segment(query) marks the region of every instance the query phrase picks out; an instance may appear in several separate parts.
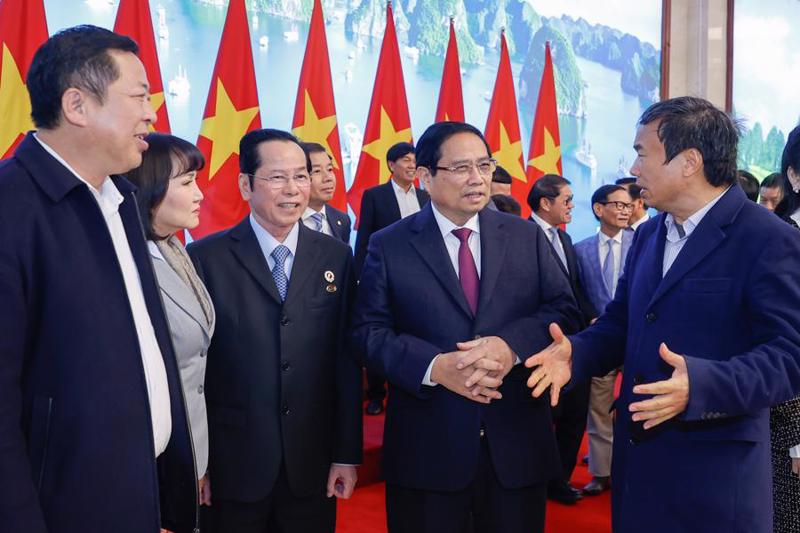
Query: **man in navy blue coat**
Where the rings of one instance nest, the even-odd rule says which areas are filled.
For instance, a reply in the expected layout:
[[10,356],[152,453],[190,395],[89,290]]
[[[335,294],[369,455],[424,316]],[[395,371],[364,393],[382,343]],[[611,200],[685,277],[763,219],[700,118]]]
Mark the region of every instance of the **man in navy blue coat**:
[[800,393],[800,241],[791,228],[748,200],[735,182],[738,129],[728,116],[703,99],[684,97],[653,104],[640,119],[634,147],[638,155],[631,170],[646,202],[663,213],[638,228],[613,300],[593,327],[566,339],[557,326],[550,326],[555,342],[525,363],[537,367],[529,381],[537,397],[550,385],[553,396],[570,377],[570,360],[573,379],[600,376],[624,363],[624,377],[617,406],[612,469],[612,518],[615,533],[698,533],[717,530],[729,533],[768,533],[772,531],[772,481],[770,459],[769,408]]
[[387,519],[390,533],[533,532],[543,530],[547,481],[561,475],[548,402],[532,399],[524,384],[528,373],[518,358],[549,344],[547,324],[554,320],[567,328],[580,318],[567,279],[559,271],[542,230],[519,218],[486,209],[495,162],[481,133],[469,124],[445,122],[429,127],[417,144],[418,175],[431,195],[431,203],[416,214],[372,235],[360,283],[353,327],[354,344],[362,351],[368,366],[386,375],[390,388],[384,438],[384,472],[387,484]]
[[37,132],[27,134],[11,159],[0,164],[0,530],[4,533],[158,533],[161,526],[188,533],[196,529],[196,478],[177,364],[135,203],[133,185],[116,175],[137,167],[147,146],[143,139],[156,116],[150,106],[146,74],[133,41],[100,28],[85,26],[67,29],[48,40],[35,54],[27,80]]

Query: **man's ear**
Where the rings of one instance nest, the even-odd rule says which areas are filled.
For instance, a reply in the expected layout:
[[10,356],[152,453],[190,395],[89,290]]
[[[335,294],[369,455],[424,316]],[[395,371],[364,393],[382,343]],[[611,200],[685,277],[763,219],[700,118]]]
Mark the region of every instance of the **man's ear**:
[[238,184],[240,193],[244,202],[249,202],[252,196],[252,192],[250,184],[250,177],[246,174],[240,173],[238,177]]
[[695,148],[690,148],[685,150],[684,150],[682,154],[684,158],[683,167],[683,172],[684,176],[688,177],[704,171],[704,162],[703,157],[699,150]]
[[88,123],[88,95],[79,89],[70,86],[63,94],[61,100],[61,109],[65,121],[76,126],[86,126]]
[[540,208],[546,212],[549,212],[552,206],[552,203],[549,198],[545,197],[541,197],[543,198],[540,198],[539,203]]
[[592,204],[592,209],[597,218],[600,219],[600,218],[602,214],[602,209],[603,205],[599,203],[595,202],[597,203]]
[[429,191],[432,183],[432,176],[428,168],[426,167],[417,166],[415,172],[415,179],[419,180],[423,185],[425,190]]

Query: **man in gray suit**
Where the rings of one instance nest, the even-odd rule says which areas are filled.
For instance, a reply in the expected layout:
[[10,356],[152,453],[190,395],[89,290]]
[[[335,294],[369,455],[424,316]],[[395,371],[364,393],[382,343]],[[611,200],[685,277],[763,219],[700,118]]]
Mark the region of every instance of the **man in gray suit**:
[[[600,315],[613,297],[618,280],[624,270],[624,264],[632,239],[632,232],[624,231],[628,226],[633,204],[631,196],[622,185],[602,185],[593,195],[591,201],[594,214],[600,224],[600,232],[575,244],[580,277],[587,296]],[[604,377],[592,378],[590,394],[588,421],[589,445],[589,469],[594,478],[582,489],[584,495],[596,495],[610,488],[610,475],[613,432],[611,409],[614,399],[614,387],[620,369],[615,369]]]

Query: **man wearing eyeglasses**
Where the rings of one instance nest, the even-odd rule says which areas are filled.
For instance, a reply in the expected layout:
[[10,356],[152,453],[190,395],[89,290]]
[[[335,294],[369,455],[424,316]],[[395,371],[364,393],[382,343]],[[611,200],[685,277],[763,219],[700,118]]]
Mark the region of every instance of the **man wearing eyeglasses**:
[[421,211],[372,236],[360,283],[353,326],[353,345],[362,352],[368,366],[386,375],[390,390],[384,437],[384,471],[386,482],[389,533],[527,533],[543,531],[547,481],[560,471],[548,402],[527,400],[525,387],[526,373],[517,355],[548,343],[547,322],[552,319],[568,328],[579,318],[566,278],[559,273],[543,232],[527,221],[486,209],[495,162],[480,131],[465,123],[443,122],[429,127],[417,143],[417,175],[432,198]]
[[335,527],[335,498],[349,498],[356,482],[355,465],[361,461],[360,366],[343,348],[351,295],[355,285],[350,248],[340,240],[308,228],[299,220],[309,203],[310,170],[305,153],[296,138],[287,132],[266,129],[249,132],[241,139],[239,187],[243,199],[250,204],[251,213],[235,227],[197,241],[187,248],[213,299],[219,323],[209,350],[205,390],[209,416],[210,447],[209,470],[212,504],[208,509],[206,526],[211,533],[279,531],[293,533],[333,531]]
[[[618,279],[622,275],[628,250],[633,239],[633,232],[625,231],[629,226],[629,220],[634,207],[633,199],[626,189],[619,185],[603,185],[594,192],[591,199],[593,212],[600,225],[600,231],[575,245],[581,281],[588,297],[599,315],[613,298]],[[613,436],[613,421],[611,410],[614,400],[614,386],[621,369],[616,368],[605,376],[592,378],[589,400],[588,426],[589,442],[589,470],[593,478],[583,489],[583,494],[591,496],[597,495],[610,488],[611,463]]]

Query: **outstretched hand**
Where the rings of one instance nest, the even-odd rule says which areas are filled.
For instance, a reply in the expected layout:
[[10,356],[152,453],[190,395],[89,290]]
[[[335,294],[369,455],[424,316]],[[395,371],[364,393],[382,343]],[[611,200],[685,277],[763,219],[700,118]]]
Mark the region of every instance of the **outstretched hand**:
[[541,396],[548,387],[550,387],[551,406],[557,405],[561,389],[568,383],[571,377],[572,348],[571,343],[556,323],[550,323],[549,332],[554,341],[547,348],[529,357],[524,363],[527,368],[535,368],[526,384],[532,389],[532,396],[537,398]]

